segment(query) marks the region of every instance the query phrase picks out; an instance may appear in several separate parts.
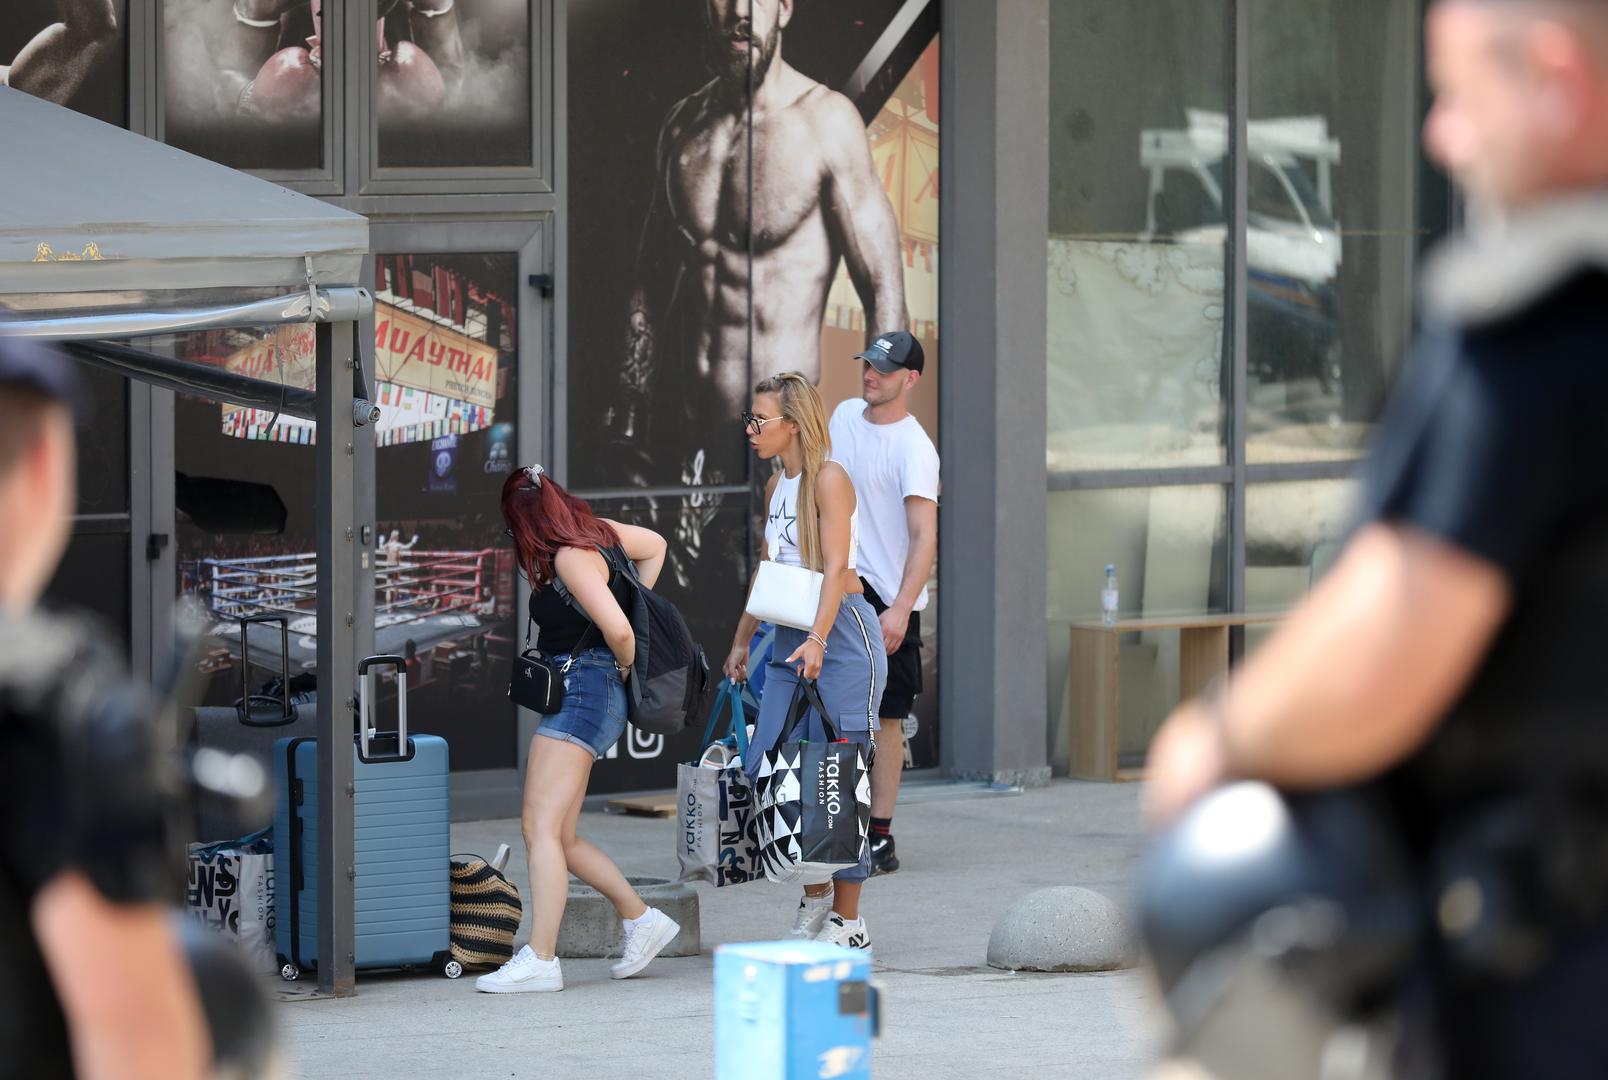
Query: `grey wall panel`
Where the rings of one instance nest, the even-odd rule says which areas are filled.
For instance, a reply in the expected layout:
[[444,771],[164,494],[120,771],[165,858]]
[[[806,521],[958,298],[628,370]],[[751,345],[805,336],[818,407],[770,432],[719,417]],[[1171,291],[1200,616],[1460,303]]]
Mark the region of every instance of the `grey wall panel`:
[[1044,612],[1045,580],[1045,311],[1048,175],[1048,0],[948,0],[941,11],[946,40],[968,43],[943,52],[944,133],[941,154],[946,199],[941,210],[945,252],[939,307],[947,363],[941,407],[943,474],[940,569],[946,596],[941,610],[943,765],[951,775],[1021,783],[1047,783]]

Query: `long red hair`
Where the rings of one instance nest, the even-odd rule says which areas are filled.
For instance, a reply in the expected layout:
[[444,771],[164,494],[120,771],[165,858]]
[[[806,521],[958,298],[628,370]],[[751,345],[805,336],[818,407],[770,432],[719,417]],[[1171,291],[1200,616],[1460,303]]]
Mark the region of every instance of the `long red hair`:
[[506,479],[501,496],[501,509],[507,526],[512,534],[519,563],[534,588],[539,590],[555,578],[554,557],[565,547],[590,548],[617,546],[621,542],[614,529],[595,515],[587,503],[571,495],[549,475],[543,474],[534,480],[526,469],[517,469]]

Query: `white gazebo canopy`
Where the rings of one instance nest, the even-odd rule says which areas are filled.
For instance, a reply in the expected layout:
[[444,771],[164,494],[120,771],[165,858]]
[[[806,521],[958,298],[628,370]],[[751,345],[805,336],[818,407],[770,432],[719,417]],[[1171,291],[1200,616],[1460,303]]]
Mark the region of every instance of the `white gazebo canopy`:
[[369,311],[373,300],[359,273],[369,246],[366,218],[8,88],[0,87],[0,130],[5,133],[6,153],[0,156],[0,331],[61,339],[106,338],[210,327],[356,319]]

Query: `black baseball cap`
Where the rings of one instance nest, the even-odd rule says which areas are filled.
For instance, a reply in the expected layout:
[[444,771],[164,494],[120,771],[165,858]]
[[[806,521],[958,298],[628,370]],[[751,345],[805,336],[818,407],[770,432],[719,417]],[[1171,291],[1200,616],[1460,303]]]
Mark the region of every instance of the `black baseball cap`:
[[919,340],[906,331],[894,331],[880,335],[865,351],[856,355],[856,359],[867,361],[882,374],[892,374],[901,369],[920,373],[924,371],[924,352]]
[[19,386],[57,401],[81,414],[86,404],[76,362],[55,346],[35,339],[0,335],[0,387]]

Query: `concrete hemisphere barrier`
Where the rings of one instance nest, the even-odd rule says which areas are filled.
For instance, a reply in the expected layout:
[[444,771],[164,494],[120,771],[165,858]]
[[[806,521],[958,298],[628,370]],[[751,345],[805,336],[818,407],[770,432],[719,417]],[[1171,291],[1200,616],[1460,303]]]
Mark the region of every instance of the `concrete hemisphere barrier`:
[[[605,897],[589,886],[572,879],[556,946],[557,955],[562,958],[600,958],[620,955],[623,944],[623,929],[613,906]],[[671,957],[694,956],[701,952],[699,895],[690,885],[649,877],[627,877],[648,906],[657,908],[680,924],[680,932],[659,955]]]
[[1014,971],[1067,972],[1097,972],[1136,966],[1139,953],[1136,936],[1127,918],[1113,901],[1094,891],[1079,887],[1052,887],[1033,892],[1013,905],[997,922],[990,937],[986,962],[992,967]]

